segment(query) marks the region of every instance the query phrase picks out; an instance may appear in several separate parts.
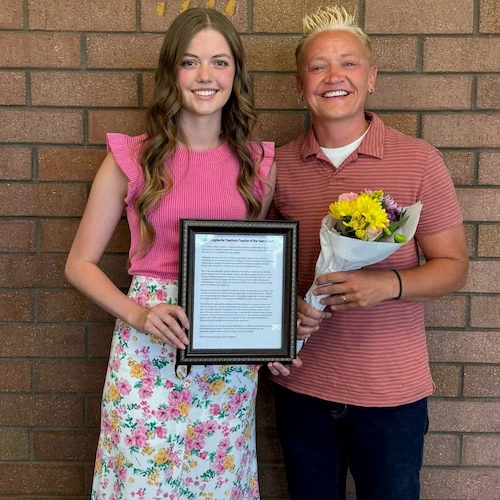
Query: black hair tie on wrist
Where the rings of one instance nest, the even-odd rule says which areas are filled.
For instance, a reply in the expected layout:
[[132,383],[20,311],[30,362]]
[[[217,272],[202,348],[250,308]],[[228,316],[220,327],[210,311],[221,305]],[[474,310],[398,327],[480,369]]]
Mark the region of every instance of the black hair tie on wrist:
[[397,296],[397,297],[392,298],[395,300],[399,300],[401,298],[402,292],[402,281],[400,275],[398,271],[394,269],[391,270],[395,273],[399,283],[399,292]]

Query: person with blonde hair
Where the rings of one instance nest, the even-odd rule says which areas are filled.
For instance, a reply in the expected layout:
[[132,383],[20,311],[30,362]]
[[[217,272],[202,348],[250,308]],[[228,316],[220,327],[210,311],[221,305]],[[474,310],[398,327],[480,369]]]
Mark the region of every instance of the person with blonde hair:
[[[67,259],[66,276],[71,283],[101,307],[117,318],[102,399],[101,425],[92,492],[92,499],[183,499],[200,498],[246,500],[259,500],[255,437],[255,404],[258,366],[199,366],[175,368],[176,350],[186,348],[189,319],[177,303],[177,287],[180,219],[260,219],[265,217],[274,191],[274,143],[256,141],[252,134],[256,118],[241,39],[230,21],[217,10],[192,8],[178,15],[166,32],[155,76],[154,96],[146,114],[146,133],[135,137],[114,133],[107,135],[108,153],[96,175],[82,220]],[[131,237],[129,273],[133,278],[127,296],[123,293],[99,267],[99,261],[124,211],[127,217]],[[289,369],[273,363],[269,368],[286,375]]]
[[[367,98],[375,89],[377,76],[368,35],[356,23],[355,17],[341,6],[321,8],[304,19],[303,34],[296,51],[297,72],[296,79],[297,92],[310,111],[312,119],[310,130],[276,150],[277,180],[269,218],[299,220],[299,333],[310,337],[300,352],[303,365],[300,370],[292,369],[289,377],[274,376],[274,391],[277,427],[283,449],[291,500],[344,500],[346,496],[346,477],[349,469],[354,480],[357,500],[418,500],[420,490],[419,475],[422,463],[424,436],[428,428],[427,398],[433,391],[425,337],[424,302],[459,290],[467,280],[468,262],[462,217],[453,185],[440,151],[422,140],[407,136],[385,125],[376,115],[365,110]],[[315,266],[320,250],[319,227],[330,206],[341,195],[355,194],[367,190],[380,190],[389,195],[403,208],[421,201],[422,209],[414,237],[386,259],[360,270],[329,272],[315,279]],[[325,309],[321,311],[302,299],[315,280],[315,292]],[[420,251],[426,262],[418,261]]]

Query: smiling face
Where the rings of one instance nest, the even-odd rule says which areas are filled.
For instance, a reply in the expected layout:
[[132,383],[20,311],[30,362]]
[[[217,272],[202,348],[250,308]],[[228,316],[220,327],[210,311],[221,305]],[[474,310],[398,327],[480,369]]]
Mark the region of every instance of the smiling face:
[[220,119],[223,106],[227,103],[232,91],[235,73],[235,65],[233,55],[229,46],[223,35],[214,29],[208,28],[197,33],[190,42],[178,68],[177,80],[182,96],[182,107],[181,114],[182,118],[208,116]]
[[298,60],[297,91],[304,99],[311,112],[315,124],[323,126],[333,123],[340,123],[355,130],[359,126],[361,130],[365,123],[364,112],[365,103],[369,91],[375,87],[377,69],[371,65],[369,51],[357,36],[345,29],[321,31],[305,43]]

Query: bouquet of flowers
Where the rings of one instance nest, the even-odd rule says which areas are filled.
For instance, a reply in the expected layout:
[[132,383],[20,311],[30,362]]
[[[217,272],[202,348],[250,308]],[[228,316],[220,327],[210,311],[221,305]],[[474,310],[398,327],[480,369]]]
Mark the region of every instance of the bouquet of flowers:
[[[339,196],[339,200],[329,205],[329,213],[322,220],[320,233],[321,250],[315,267],[315,278],[329,272],[354,270],[381,261],[389,256],[414,236],[423,204],[419,202],[407,207],[399,207],[392,197],[381,190],[366,190],[359,193],[345,193]],[[305,295],[304,301],[323,311],[325,307],[319,300],[326,295],[316,296],[312,293],[317,286],[313,285]]]

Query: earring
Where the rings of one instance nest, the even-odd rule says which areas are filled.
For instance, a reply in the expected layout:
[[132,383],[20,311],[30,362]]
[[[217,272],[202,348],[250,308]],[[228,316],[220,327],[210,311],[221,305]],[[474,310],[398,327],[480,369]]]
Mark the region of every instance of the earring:
[[371,96],[374,92],[374,90],[373,89],[369,89],[369,93]]

